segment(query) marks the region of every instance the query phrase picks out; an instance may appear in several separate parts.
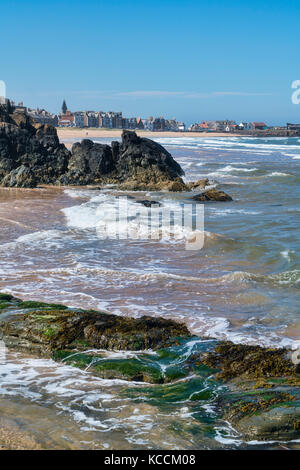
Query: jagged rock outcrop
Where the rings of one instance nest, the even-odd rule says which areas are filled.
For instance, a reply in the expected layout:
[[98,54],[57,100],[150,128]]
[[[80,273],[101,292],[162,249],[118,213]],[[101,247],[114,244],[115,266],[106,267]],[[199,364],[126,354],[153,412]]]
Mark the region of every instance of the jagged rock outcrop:
[[22,112],[14,112],[9,104],[0,106],[0,185],[11,187],[34,187],[38,184],[81,185],[90,184],[117,184],[121,189],[140,190],[161,190],[180,191],[188,190],[181,178],[184,173],[180,166],[162,146],[148,139],[138,137],[134,131],[124,131],[122,135],[122,142],[112,142],[112,146],[95,143],[87,139],[73,145],[71,153],[64,145],[59,143],[56,129],[50,125],[36,125],[28,115]]
[[72,152],[70,157],[66,174],[62,175],[59,181],[62,185],[75,184],[73,185],[95,184],[102,183],[104,178],[114,169],[113,159],[111,147],[107,145],[97,144],[90,140],[86,139],[79,143],[75,143],[72,147]]
[[112,142],[111,146],[95,143],[87,139],[73,145],[67,173],[60,178],[60,184],[82,184],[107,183],[119,185],[120,189],[135,190],[159,190],[182,191],[187,189],[181,178],[184,173],[181,167],[163,147],[150,139],[138,137],[134,131],[124,131],[122,135],[122,142]]
[[188,190],[180,177],[185,174],[180,166],[172,157],[168,151],[159,144],[147,138],[138,137],[135,132],[129,131],[124,131],[122,135],[122,143],[113,143],[112,148],[116,171],[116,178],[120,181],[121,185],[124,189],[150,189],[154,190],[167,189],[173,191]]
[[[113,184],[122,190],[159,191],[172,191],[176,192],[205,189],[210,183],[208,179],[199,180],[194,183],[185,184],[181,178],[184,174],[183,170],[166,149],[159,144],[147,138],[142,138],[132,131],[123,131],[121,142],[112,142],[111,146],[92,142],[88,138],[74,144],[71,152],[59,141],[56,130],[52,125],[34,124],[33,120],[24,112],[15,112],[9,103],[0,107],[0,186],[12,187],[33,188],[39,184],[62,185],[100,185]],[[213,188],[193,197],[199,201],[206,201],[210,200],[219,201],[231,200],[230,196]]]
[[55,127],[47,125],[35,125],[29,116],[21,112],[11,112],[10,106],[0,106],[0,185],[5,186],[28,187],[34,187],[38,184],[56,184],[59,176],[67,171],[70,153],[63,144],[60,144]]

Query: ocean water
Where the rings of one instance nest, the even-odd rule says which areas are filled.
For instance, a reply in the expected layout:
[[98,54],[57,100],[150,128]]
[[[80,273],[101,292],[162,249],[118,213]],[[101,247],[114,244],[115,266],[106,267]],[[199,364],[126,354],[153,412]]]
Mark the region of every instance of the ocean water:
[[[0,189],[0,289],[25,299],[61,302],[74,307],[95,308],[126,316],[158,315],[184,321],[195,335],[246,343],[297,348],[300,344],[300,232],[299,226],[300,204],[300,139],[294,138],[161,138],[156,140],[166,147],[185,170],[187,182],[208,176],[212,183],[234,197],[232,202],[204,204],[204,248],[187,252],[184,245],[191,235],[191,228],[175,223],[172,229],[166,224],[161,227],[158,240],[154,228],[150,240],[147,214],[141,219],[120,217],[118,224],[120,239],[115,238],[116,224],[112,216],[121,196],[128,195],[109,188],[103,191],[83,188],[22,190]],[[22,411],[24,422],[45,446],[73,448],[215,448],[256,447],[257,443],[244,443],[230,425],[219,420],[214,409],[214,400],[222,391],[221,386],[213,385],[207,376],[184,380],[173,385],[154,386],[105,381],[63,365],[10,352],[9,359],[0,370],[0,390],[3,409],[8,417]],[[183,204],[191,205],[191,194],[160,193],[127,194],[138,198],[160,201],[163,207],[179,214]],[[204,340],[182,346],[176,357],[178,362],[196,349],[208,346]],[[194,402],[192,394],[205,391],[203,400]],[[43,416],[43,424],[34,424],[30,416]],[[133,208],[138,205],[130,198],[128,206]],[[109,139],[94,139],[106,143]]]

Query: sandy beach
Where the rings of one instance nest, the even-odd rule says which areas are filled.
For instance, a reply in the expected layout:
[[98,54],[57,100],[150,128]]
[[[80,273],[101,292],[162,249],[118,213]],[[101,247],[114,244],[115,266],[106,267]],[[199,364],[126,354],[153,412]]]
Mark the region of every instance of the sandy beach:
[[[89,137],[90,138],[116,138],[121,137],[122,129],[96,129],[91,128],[87,129],[71,128],[57,128],[58,135],[60,140],[77,138],[80,139]],[[229,137],[237,134],[226,133],[196,132],[172,132],[168,131],[164,132],[160,132],[142,131],[136,130],[137,134],[142,137],[154,138],[163,137],[175,137],[179,138],[188,137],[201,137],[205,138],[210,137]]]
[[33,438],[29,434],[25,432],[20,430],[15,424],[6,420],[1,420],[0,425],[0,450],[42,450],[39,444],[35,442]]

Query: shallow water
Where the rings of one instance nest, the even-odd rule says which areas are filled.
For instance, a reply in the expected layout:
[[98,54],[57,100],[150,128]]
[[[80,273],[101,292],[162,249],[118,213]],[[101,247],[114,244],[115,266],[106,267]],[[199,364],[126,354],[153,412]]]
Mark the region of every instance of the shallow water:
[[[76,307],[103,309],[117,314],[133,316],[156,315],[183,320],[195,334],[243,342],[296,347],[300,344],[299,294],[300,280],[299,246],[300,176],[300,139],[204,138],[156,139],[168,148],[184,169],[188,182],[206,176],[219,182],[224,190],[234,198],[233,202],[205,204],[205,244],[202,250],[187,251],[184,244],[191,233],[188,227],[175,226],[175,239],[169,239],[169,227],[163,226],[161,240],[135,239],[142,233],[148,234],[147,220],[138,225],[135,220],[121,220],[120,228],[123,236],[129,234],[129,239],[113,239],[113,229],[107,239],[104,235],[104,219],[113,227],[110,215],[119,202],[114,191],[78,189],[0,190],[0,290],[10,292],[25,299],[61,302]],[[16,406],[22,403],[49,409],[48,426],[55,436],[50,446],[81,446],[107,448],[206,448],[243,445],[233,431],[210,415],[212,395],[195,408],[189,396],[204,383],[183,381],[182,389],[174,389],[176,400],[171,406],[162,389],[159,399],[151,395],[145,386],[137,385],[140,396],[136,396],[135,385],[106,383],[99,379],[90,380],[89,374],[42,360],[11,354],[5,373],[15,379],[6,389],[7,378],[1,366],[1,396]],[[190,194],[149,193],[135,196],[156,199],[176,214],[183,203],[189,203]],[[57,412],[65,425],[66,440],[55,427]],[[93,398],[99,391],[114,395],[104,403],[98,396],[94,407]],[[62,386],[51,387],[51,377]],[[172,386],[164,386],[169,398]],[[220,393],[209,384],[210,393]],[[74,376],[80,387],[73,389]],[[40,442],[43,433],[35,430]],[[128,204],[135,207],[136,203],[129,199]],[[41,397],[35,396],[36,390],[40,391]],[[209,407],[203,413],[202,405]]]

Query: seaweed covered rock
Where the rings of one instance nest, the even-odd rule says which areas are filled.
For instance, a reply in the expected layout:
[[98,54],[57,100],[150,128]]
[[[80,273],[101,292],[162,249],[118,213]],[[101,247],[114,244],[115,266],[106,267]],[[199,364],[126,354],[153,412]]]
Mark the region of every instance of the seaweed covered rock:
[[[190,335],[185,325],[161,318],[144,317],[139,319],[127,318],[96,311],[70,309],[64,305],[20,300],[9,294],[0,294],[0,337],[8,347],[21,351],[47,357],[71,366],[77,367],[101,378],[153,383],[158,387],[147,387],[148,392],[154,396],[175,398],[172,391],[181,392],[185,403],[208,403],[214,408],[216,419],[229,421],[244,440],[281,440],[300,439],[300,370],[293,360],[292,351],[222,342],[196,339]],[[142,390],[137,386],[139,397]]]
[[200,179],[194,182],[190,182],[185,185],[189,188],[187,189],[193,190],[198,189],[196,190],[201,190],[205,189],[205,187],[209,186],[211,183],[208,178],[203,178],[205,179]]
[[[127,357],[125,351],[143,351],[149,349],[155,350],[178,343],[178,341],[191,336],[185,325],[161,318],[144,317],[137,319],[122,317],[101,312],[69,309],[63,305],[29,301],[22,301],[8,294],[0,294],[0,337],[5,343],[7,347],[20,351],[54,359],[79,368],[88,369],[97,376],[108,379],[120,379],[153,383],[165,383],[179,376],[172,371],[163,371],[155,361],[151,362],[145,353],[131,354]],[[122,356],[116,359],[107,355],[105,351],[119,351],[123,351]]]
[[265,381],[264,385],[259,388],[253,386],[253,382],[249,381],[236,380],[229,385],[229,391],[225,392],[223,396],[217,400],[217,406],[222,412],[222,417],[233,425],[235,429],[241,433],[245,439],[256,440],[285,440],[296,439],[300,437],[299,418],[300,420],[300,390],[283,377],[281,379]]
[[[83,341],[84,347],[112,350],[134,350],[157,349],[173,343],[177,337],[191,336],[185,325],[161,318],[154,318],[145,316],[137,319],[118,316],[101,312],[93,311],[71,310],[59,305],[43,304],[22,302],[14,298],[4,298],[5,309],[12,309],[11,315],[0,323],[0,334],[4,339],[7,346],[44,355],[51,355],[54,350],[78,347]],[[31,310],[23,314],[15,314],[16,309],[21,310],[26,308]]]
[[300,377],[299,365],[294,364],[292,360],[292,352],[285,349],[265,348],[257,346],[238,344],[224,341],[217,345],[214,351],[206,353],[201,359],[203,363],[211,367],[222,370],[218,376],[223,379],[231,379],[244,376],[255,379],[262,378],[290,376]]
[[228,390],[222,397],[218,399],[216,404],[221,411],[223,419],[230,422],[246,439],[266,440],[270,439],[283,440],[296,439],[300,437],[299,419],[300,415],[300,373],[299,366],[292,361],[293,352],[285,349],[265,348],[258,346],[235,344],[228,342],[220,342],[214,350],[206,353],[200,359],[201,363],[219,370],[215,378],[226,382]]
[[192,199],[196,201],[206,202],[207,201],[214,201],[225,202],[232,201],[232,197],[226,193],[222,191],[213,188],[194,196]]
[[58,351],[54,351],[53,358],[57,361],[63,361],[65,364],[85,370],[89,370],[92,374],[102,378],[110,380],[115,379],[130,381],[154,383],[160,384],[168,382],[168,377],[164,375],[160,367],[156,364],[152,362],[152,363],[140,354],[135,357],[115,358],[111,358],[102,351],[100,352],[76,352],[71,353],[70,350],[60,350]]

